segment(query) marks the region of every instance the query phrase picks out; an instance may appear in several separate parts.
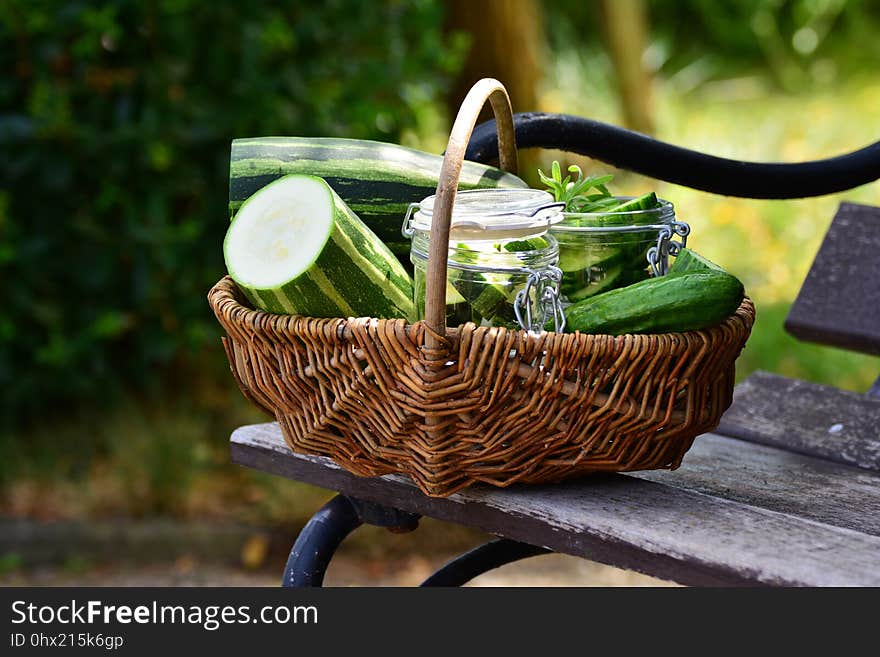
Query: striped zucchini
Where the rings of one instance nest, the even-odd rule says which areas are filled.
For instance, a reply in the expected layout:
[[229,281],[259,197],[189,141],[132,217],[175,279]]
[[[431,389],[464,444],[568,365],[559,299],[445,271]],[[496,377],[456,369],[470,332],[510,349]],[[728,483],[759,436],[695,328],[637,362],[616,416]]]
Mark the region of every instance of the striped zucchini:
[[352,211],[323,179],[314,176],[287,175],[267,185],[252,195],[239,209],[227,232],[224,244],[224,256],[228,272],[256,308],[279,314],[297,314],[314,317],[374,317],[415,319],[412,280],[391,252]]
[[[322,177],[370,229],[400,257],[407,257],[410,245],[401,235],[401,225],[409,204],[420,201],[435,192],[442,161],[441,156],[393,144],[362,140],[334,138],[267,137],[260,138],[237,139],[232,142],[230,172],[230,212],[233,216],[244,201],[260,188],[284,175],[298,173]],[[466,161],[462,167],[459,189],[491,187],[527,187],[526,183],[516,176],[493,167]]]

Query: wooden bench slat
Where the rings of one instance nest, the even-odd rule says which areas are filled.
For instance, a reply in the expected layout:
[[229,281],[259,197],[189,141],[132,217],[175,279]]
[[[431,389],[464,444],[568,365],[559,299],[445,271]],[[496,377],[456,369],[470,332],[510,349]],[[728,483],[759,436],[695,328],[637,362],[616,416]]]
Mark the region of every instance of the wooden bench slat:
[[736,387],[732,404],[722,417],[717,432],[744,440],[783,448],[796,452],[880,472],[880,399],[759,371],[751,375]]
[[880,377],[878,377],[867,392],[865,393],[869,398],[876,399],[880,399]]
[[880,353],[880,208],[852,203],[841,203],[785,322],[785,328],[793,335],[804,340],[876,355]]
[[682,466],[676,471],[660,470],[630,473],[634,476],[658,483],[701,493],[873,535],[880,536],[880,476],[872,472],[852,467],[841,467],[835,463],[761,445],[747,443],[715,434],[706,434],[699,437],[685,456]]
[[[880,536],[738,501],[741,490],[728,499],[702,485],[689,491],[684,480],[659,484],[645,476],[617,475],[598,476],[554,486],[515,486],[505,490],[479,485],[445,499],[427,498],[405,477],[392,475],[380,478],[357,478],[325,458],[293,454],[284,443],[276,423],[240,427],[232,436],[232,457],[234,462],[405,510],[474,527],[500,536],[545,546],[557,551],[690,584],[880,585]],[[786,481],[777,482],[793,496],[798,495],[799,469],[795,469]],[[717,435],[698,438],[695,449],[705,440],[736,443],[745,451],[753,446]],[[880,478],[864,472],[869,479],[865,485],[875,496]],[[783,464],[790,458],[809,459],[768,449]],[[841,478],[853,472],[851,467],[823,465],[842,469]],[[816,504],[840,503],[821,499]],[[738,463],[721,465],[736,469]]]

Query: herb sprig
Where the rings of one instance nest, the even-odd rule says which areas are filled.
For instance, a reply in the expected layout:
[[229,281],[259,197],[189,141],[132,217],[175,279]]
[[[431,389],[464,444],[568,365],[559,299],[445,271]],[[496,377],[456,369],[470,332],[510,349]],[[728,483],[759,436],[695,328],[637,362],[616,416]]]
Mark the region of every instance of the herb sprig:
[[560,163],[554,160],[551,169],[551,176],[547,176],[544,172],[538,169],[540,179],[554,196],[556,201],[565,203],[565,212],[598,212],[618,204],[618,200],[612,196],[605,185],[613,179],[613,175],[597,176],[584,176],[581,168],[576,165],[570,165],[566,170],[571,174],[575,174],[575,180],[569,174],[563,179]]

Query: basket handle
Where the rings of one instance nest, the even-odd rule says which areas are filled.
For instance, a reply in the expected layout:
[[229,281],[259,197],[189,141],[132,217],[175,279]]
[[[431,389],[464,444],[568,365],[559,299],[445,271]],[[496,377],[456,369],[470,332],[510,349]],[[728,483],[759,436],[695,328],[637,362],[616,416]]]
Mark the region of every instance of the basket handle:
[[447,268],[451,215],[466,149],[481,109],[489,101],[496,119],[498,138],[500,168],[513,173],[517,173],[517,157],[512,108],[508,95],[503,85],[497,79],[485,78],[478,81],[471,89],[463,101],[453,125],[441,167],[432,215],[429,256],[427,265],[426,288],[425,321],[429,329],[426,335],[426,346],[430,349],[439,349],[443,346],[446,330],[445,315]]

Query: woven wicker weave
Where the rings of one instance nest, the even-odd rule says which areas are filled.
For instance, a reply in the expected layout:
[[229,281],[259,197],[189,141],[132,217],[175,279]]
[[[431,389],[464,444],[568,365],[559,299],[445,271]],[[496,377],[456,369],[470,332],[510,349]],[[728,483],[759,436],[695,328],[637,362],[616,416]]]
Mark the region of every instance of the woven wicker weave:
[[732,399],[735,360],[746,342],[754,320],[754,305],[746,298],[736,313],[715,328],[683,333],[618,336],[545,333],[539,336],[520,331],[467,325],[447,330],[444,324],[446,266],[449,220],[464,149],[480,107],[488,97],[498,118],[502,167],[515,170],[512,117],[506,94],[498,81],[482,80],[470,93],[455,124],[445,156],[431,236],[425,320],[411,325],[404,321],[366,318],[322,319],[277,315],[252,310],[228,276],[209,291],[209,302],[228,336],[224,342],[233,373],[244,395],[277,419],[291,450],[331,457],[344,468],[359,475],[408,474],[428,496],[447,496],[477,481],[498,485],[551,482],[595,471],[626,471],[677,467],[697,435],[715,428]]

